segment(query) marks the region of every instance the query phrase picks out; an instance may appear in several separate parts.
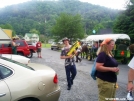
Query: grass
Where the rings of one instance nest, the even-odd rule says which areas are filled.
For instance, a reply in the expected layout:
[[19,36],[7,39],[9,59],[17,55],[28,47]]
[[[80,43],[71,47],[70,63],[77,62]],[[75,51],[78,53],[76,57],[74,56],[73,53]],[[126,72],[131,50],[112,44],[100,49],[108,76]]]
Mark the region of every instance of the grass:
[[46,44],[42,43],[42,48],[51,48],[51,44]]

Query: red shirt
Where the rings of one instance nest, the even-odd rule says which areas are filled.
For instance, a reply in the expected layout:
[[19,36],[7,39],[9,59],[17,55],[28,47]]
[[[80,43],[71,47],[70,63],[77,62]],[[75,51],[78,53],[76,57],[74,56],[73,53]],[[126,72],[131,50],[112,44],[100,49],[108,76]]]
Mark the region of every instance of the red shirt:
[[41,46],[41,42],[37,42],[36,44],[36,48],[41,48],[42,44]]

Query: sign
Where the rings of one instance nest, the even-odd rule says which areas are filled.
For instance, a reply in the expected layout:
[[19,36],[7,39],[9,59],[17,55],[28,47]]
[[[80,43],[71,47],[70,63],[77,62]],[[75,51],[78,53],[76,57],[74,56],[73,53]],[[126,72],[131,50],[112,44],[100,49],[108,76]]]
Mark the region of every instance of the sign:
[[94,34],[97,32],[94,30],[91,32]]

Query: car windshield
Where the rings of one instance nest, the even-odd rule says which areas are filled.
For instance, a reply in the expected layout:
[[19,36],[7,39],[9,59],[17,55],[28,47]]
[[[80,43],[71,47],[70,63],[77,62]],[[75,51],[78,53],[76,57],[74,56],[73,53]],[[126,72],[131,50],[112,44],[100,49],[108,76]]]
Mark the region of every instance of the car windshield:
[[30,67],[25,64],[15,61],[14,60],[3,57],[1,57],[1,59],[14,63],[21,66],[31,70],[35,70],[34,69]]

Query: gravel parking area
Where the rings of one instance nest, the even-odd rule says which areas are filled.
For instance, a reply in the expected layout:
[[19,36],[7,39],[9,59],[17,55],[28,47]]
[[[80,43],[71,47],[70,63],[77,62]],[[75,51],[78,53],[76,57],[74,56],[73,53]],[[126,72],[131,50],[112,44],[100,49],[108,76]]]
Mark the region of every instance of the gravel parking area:
[[[61,88],[61,94],[59,100],[60,101],[98,101],[98,91],[96,83],[96,81],[95,81],[91,78],[89,73],[91,69],[93,62],[94,61],[88,61],[85,59],[83,59],[81,63],[76,63],[77,70],[77,74],[72,87],[70,91],[66,89],[68,88],[67,87],[66,76],[64,66],[64,60],[61,60],[60,57],[60,52],[44,48],[42,50],[42,59],[38,58],[37,59],[37,54],[34,54],[33,58],[31,58],[31,62],[39,63],[47,65],[54,69],[57,72],[59,80],[59,84]],[[128,68],[127,70],[126,67],[121,65],[121,67],[123,71],[119,74],[121,79],[118,81],[119,87],[119,89],[117,89],[117,95],[116,93],[117,98],[125,98],[127,94],[126,88],[127,74]],[[124,70],[125,72],[126,74],[124,74]],[[119,101],[121,101],[120,99]]]

